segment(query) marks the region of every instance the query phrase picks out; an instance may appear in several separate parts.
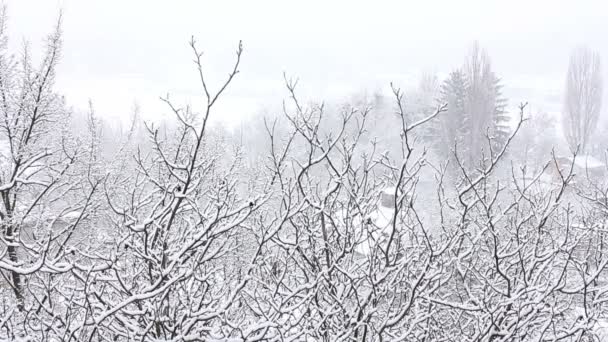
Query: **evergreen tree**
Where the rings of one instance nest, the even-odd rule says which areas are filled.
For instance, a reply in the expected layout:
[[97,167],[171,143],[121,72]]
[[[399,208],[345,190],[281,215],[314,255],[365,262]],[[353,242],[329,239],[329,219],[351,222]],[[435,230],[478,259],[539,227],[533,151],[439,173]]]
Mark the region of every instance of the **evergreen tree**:
[[[490,60],[485,51],[475,44],[466,60],[462,69],[453,71],[447,80],[442,84],[441,91],[442,102],[447,103],[448,111],[440,120],[442,128],[438,130],[440,137],[436,141],[439,145],[438,149],[443,157],[451,158],[452,150],[456,144],[459,157],[469,170],[474,168],[483,155],[488,158],[490,146],[495,154],[504,146],[509,136],[510,130],[509,124],[510,118],[505,110],[506,100],[502,95],[502,85],[500,80],[492,70]],[[489,146],[486,134],[492,138],[492,145]]]
[[463,137],[467,135],[467,130],[466,101],[466,82],[463,74],[461,70],[457,69],[451,73],[441,86],[440,92],[441,96],[441,102],[447,104],[447,112],[441,115],[437,121],[436,130],[436,146],[440,156],[447,160],[453,157],[453,150],[456,143],[458,146],[462,145]]
[[497,152],[504,147],[511,133],[511,128],[509,124],[511,119],[509,114],[506,110],[507,103],[507,99],[502,96],[502,90],[503,86],[498,77],[495,77],[493,89],[494,89],[494,110],[492,130],[493,142],[494,143],[493,148]]

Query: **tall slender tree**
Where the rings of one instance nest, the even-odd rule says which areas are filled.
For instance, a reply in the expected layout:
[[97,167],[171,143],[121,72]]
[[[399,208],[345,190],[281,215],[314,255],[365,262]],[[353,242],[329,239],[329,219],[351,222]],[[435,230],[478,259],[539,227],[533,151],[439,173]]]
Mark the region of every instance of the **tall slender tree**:
[[579,47],[571,54],[566,81],[566,87],[564,103],[564,108],[562,115],[564,134],[570,149],[573,152],[578,150],[585,151],[590,137],[595,131],[599,118],[602,102],[602,95],[603,83],[601,73],[600,57],[598,53],[584,47]]
[[[480,158],[482,151],[491,148],[495,150],[503,146],[509,136],[508,115],[505,111],[506,101],[502,96],[502,86],[499,79],[492,69],[490,59],[486,51],[475,41],[464,64],[464,74],[467,86],[466,99],[467,124],[470,133],[465,138],[467,152],[467,161],[470,163]],[[492,144],[488,146],[486,136],[488,132],[492,138]]]

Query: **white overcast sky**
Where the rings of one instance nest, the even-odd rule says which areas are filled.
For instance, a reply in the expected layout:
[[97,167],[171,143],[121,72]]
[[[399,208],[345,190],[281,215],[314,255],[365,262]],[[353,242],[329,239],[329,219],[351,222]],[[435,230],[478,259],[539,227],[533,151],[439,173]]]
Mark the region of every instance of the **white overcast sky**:
[[86,108],[87,100],[92,99],[99,114],[119,120],[128,116],[134,102],[139,103],[144,117],[157,118],[168,114],[158,97],[167,93],[196,105],[199,90],[187,42],[193,34],[206,54],[204,58],[212,80],[220,80],[226,76],[240,38],[245,49],[241,71],[217,112],[218,117],[231,124],[238,123],[240,119],[278,105],[285,96],[282,77],[283,72],[300,78],[301,91],[307,98],[331,101],[345,99],[355,92],[385,90],[391,80],[407,89],[425,69],[443,74],[460,65],[472,41],[477,39],[492,57],[494,69],[503,79],[511,107],[522,101],[529,101],[532,106],[552,112],[559,110],[569,52],[575,46],[585,44],[602,53],[604,71],[608,66],[608,6],[602,1],[519,0],[501,1],[482,0],[406,1],[270,1],[40,0],[5,0],[8,6],[12,48],[18,48],[25,38],[35,48],[40,47],[44,37],[52,29],[60,9],[63,9],[64,50],[56,87],[74,108]]

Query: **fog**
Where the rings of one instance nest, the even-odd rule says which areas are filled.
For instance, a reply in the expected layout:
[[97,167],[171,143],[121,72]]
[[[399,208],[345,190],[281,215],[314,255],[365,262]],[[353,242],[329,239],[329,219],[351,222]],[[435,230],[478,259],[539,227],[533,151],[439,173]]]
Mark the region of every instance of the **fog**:
[[0,341],[291,342],[297,341],[538,342],[608,342],[608,144],[606,10],[599,2],[525,1],[286,2],[282,1],[13,1],[0,8]]
[[301,78],[300,91],[314,100],[339,101],[364,90],[390,92],[388,85],[391,81],[404,86],[415,85],[422,72],[430,71],[445,75],[460,64],[472,42],[477,39],[491,56],[494,68],[503,81],[510,108],[514,109],[519,102],[528,101],[532,107],[555,113],[559,112],[570,50],[579,45],[586,45],[600,52],[604,65],[608,65],[608,48],[605,43],[608,27],[605,18],[606,5],[600,1],[513,1],[496,3],[485,1],[379,1],[375,2],[325,1],[290,2],[276,1],[183,1],[169,3],[157,1],[81,1],[77,0],[49,1],[18,0],[9,2],[12,44],[20,44],[19,36],[37,44],[53,26],[60,8],[64,13],[64,53],[57,84],[72,105],[86,109],[89,98],[93,100],[100,114],[113,118],[127,115],[136,101],[141,107],[143,115],[153,119],[166,114],[158,97],[169,92],[175,96],[192,97],[197,90],[187,43],[193,34],[204,48],[209,72],[223,70],[240,38],[246,49],[241,79],[228,94],[231,100],[221,106],[222,119],[230,125],[238,124],[242,118],[258,113],[280,102],[284,96],[282,73]]

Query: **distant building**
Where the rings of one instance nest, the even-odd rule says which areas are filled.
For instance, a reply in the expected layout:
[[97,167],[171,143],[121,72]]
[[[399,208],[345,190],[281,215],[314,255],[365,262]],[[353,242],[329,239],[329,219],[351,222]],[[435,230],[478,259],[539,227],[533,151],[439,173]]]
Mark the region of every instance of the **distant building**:
[[[61,234],[57,243],[51,244],[51,254],[57,250],[57,245],[67,237],[71,225],[75,224],[79,216],[79,212],[72,212],[60,217],[52,218],[25,220],[19,226],[15,237],[15,241],[19,246],[17,249],[19,258],[28,258],[25,248],[37,250],[39,246],[36,246],[42,241],[46,239],[50,229],[55,238]],[[70,240],[65,247],[69,247],[81,244],[85,240],[89,240],[90,236],[80,226],[75,228],[70,237]],[[6,249],[6,245],[0,242],[0,256]]]
[[388,240],[391,234],[393,227],[393,220],[395,212],[395,195],[399,194],[395,187],[387,187],[382,190],[376,209],[363,219],[363,222],[358,223],[354,233],[355,241],[355,252],[362,256],[369,256],[375,248],[379,246],[383,246]]
[[553,182],[561,182],[561,176],[565,177],[569,174],[571,167],[575,177],[574,182],[579,182],[583,180],[587,180],[593,182],[602,181],[607,175],[607,164],[604,162],[592,156],[586,155],[580,155],[575,158],[571,157],[555,157],[556,162],[551,162],[545,173],[550,176]]

